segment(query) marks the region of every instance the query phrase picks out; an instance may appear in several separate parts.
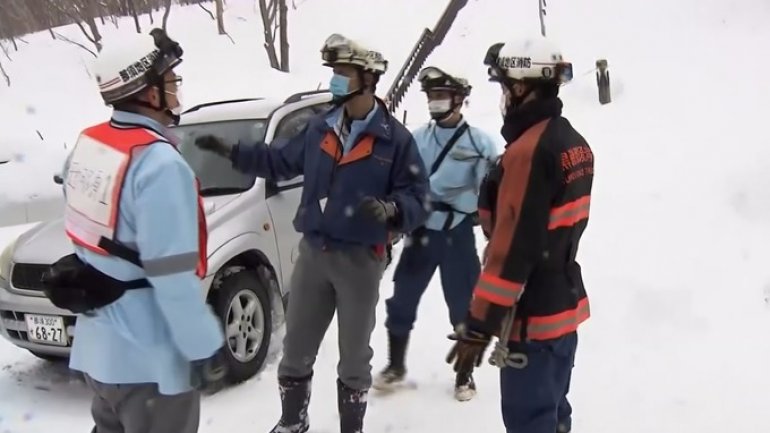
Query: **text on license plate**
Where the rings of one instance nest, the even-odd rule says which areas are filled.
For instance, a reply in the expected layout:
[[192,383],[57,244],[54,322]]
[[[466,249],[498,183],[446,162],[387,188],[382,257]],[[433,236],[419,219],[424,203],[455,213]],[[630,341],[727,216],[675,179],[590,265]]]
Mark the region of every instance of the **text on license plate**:
[[25,318],[28,332],[28,339],[34,342],[57,345],[68,345],[68,340],[64,323],[63,318],[58,316],[37,315],[31,314],[25,314]]

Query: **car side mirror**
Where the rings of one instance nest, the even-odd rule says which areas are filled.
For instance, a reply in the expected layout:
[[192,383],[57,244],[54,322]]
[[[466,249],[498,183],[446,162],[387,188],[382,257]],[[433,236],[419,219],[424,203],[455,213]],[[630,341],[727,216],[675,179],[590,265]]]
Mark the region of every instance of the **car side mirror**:
[[61,175],[57,174],[56,173],[53,177],[53,180],[55,184],[62,185],[63,183],[63,179]]

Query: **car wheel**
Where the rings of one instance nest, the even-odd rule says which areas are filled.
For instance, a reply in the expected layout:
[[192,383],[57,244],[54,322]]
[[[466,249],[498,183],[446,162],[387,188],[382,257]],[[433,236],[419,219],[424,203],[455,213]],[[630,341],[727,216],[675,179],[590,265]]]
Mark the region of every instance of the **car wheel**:
[[244,269],[224,276],[219,287],[214,308],[224,327],[225,343],[223,350],[228,367],[227,381],[234,384],[248,380],[259,372],[265,362],[272,332],[272,316],[270,299],[268,291],[254,270]]

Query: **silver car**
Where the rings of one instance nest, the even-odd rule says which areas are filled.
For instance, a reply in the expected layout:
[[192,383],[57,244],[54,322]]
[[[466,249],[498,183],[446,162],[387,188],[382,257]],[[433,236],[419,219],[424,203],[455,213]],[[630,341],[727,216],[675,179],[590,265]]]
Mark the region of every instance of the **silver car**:
[[[284,101],[253,99],[216,102],[196,106],[184,113],[180,125],[175,130],[181,139],[180,151],[200,179],[209,230],[208,256],[210,272],[202,282],[202,290],[224,325],[227,341],[227,356],[230,368],[229,382],[236,383],[254,376],[263,366],[271,340],[282,323],[288,293],[287,285],[295,263],[300,235],[293,227],[292,221],[299,204],[303,177],[280,182],[274,182],[237,172],[226,158],[200,151],[192,143],[192,136],[209,133],[233,142],[271,141],[277,138],[290,137],[300,131],[310,118],[330,108],[331,95],[323,90],[292,95]],[[38,224],[21,235],[0,254],[0,333],[18,347],[26,349],[42,359],[53,360],[67,357],[75,334],[75,316],[54,306],[41,291],[40,277],[50,264],[74,250],[64,233],[62,218]]]

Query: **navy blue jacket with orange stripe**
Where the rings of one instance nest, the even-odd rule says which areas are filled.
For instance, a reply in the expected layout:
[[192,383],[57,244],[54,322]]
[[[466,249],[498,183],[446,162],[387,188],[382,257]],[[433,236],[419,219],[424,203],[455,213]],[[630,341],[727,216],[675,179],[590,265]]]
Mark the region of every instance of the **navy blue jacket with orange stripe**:
[[[269,146],[261,142],[253,146],[235,145],[231,156],[234,166],[240,170],[273,180],[285,180],[304,175],[301,201],[293,222],[296,230],[315,246],[327,249],[341,248],[347,245],[366,245],[382,251],[389,239],[389,231],[408,232],[422,225],[427,218],[426,202],[429,186],[427,172],[411,133],[378,102],[379,107],[350,150],[343,156],[341,143],[333,127],[326,122],[326,112],[313,117],[299,134],[286,141],[275,141]],[[356,211],[365,195],[396,202],[398,217],[395,225],[384,226]]]
[[483,271],[475,288],[467,324],[469,328],[488,334],[497,334],[505,315],[512,307],[516,307],[516,318],[511,336],[513,340],[543,340],[556,338],[576,330],[579,324],[589,318],[589,307],[580,267],[576,260],[579,242],[588,222],[590,197],[593,178],[593,153],[584,139],[561,114],[562,102],[557,98],[530,102],[519,108],[517,114],[506,119],[502,132],[509,145],[482,185],[479,203],[479,214],[483,231],[489,239]]

